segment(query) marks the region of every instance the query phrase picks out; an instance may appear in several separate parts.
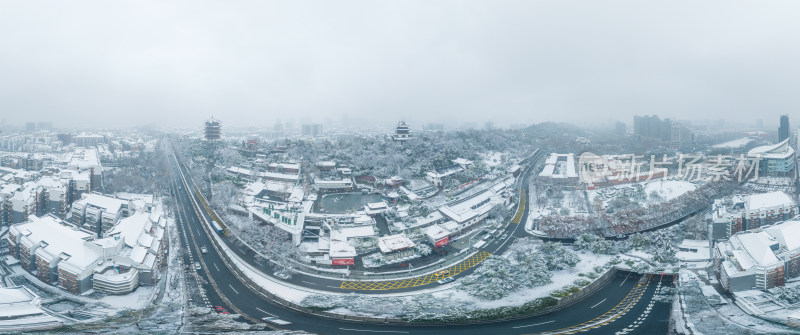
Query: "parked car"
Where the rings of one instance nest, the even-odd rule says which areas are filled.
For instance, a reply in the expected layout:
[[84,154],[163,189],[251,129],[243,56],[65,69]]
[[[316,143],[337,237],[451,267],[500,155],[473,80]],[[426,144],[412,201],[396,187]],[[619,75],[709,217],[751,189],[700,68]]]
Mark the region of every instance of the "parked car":
[[194,265],[195,269],[198,270],[202,270],[202,268],[199,262],[196,262]]
[[215,311],[219,314],[230,314],[227,309],[221,306],[214,306]]

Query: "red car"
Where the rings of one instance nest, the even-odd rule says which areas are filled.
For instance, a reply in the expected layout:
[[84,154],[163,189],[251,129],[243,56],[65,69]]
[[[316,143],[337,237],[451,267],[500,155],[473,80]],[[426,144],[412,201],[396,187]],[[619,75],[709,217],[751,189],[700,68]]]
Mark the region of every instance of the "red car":
[[227,309],[221,306],[214,306],[214,308],[218,314],[230,314],[227,310]]

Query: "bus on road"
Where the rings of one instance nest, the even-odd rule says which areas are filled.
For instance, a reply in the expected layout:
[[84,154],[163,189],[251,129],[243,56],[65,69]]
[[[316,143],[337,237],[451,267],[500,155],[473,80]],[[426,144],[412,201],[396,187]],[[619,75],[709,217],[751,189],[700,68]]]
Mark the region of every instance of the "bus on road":
[[212,220],[212,225],[214,229],[215,229],[218,234],[222,234],[223,233],[223,229],[218,222]]

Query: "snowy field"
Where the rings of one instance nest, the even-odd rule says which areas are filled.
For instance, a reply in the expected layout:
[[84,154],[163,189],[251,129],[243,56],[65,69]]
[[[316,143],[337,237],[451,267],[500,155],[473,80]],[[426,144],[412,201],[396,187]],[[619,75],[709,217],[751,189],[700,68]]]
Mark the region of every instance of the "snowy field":
[[658,180],[656,181],[652,181],[645,183],[645,192],[649,195],[654,191],[663,197],[664,201],[668,201],[688,192],[695,190],[696,186],[694,183],[682,180]]
[[[624,197],[638,203],[642,206],[646,206],[650,204],[663,202],[671,200],[696,189],[697,185],[691,182],[683,180],[667,179],[661,179],[644,182],[619,185],[591,190],[587,191],[591,202],[593,203],[601,201],[605,207],[613,200],[618,197]],[[654,199],[653,195],[658,195]]]
[[713,148],[738,148],[746,146],[748,144],[754,140],[755,139],[744,137],[746,138],[742,138],[725,142],[721,143],[711,146]]
[[[789,309],[783,310],[771,309],[761,317],[773,320],[773,323],[751,315],[752,311],[744,312],[742,306],[751,310],[754,301],[762,306],[774,306],[770,297],[765,297],[762,291],[747,291],[736,295],[741,302],[735,303],[723,295],[719,294],[711,284],[717,282],[712,278],[708,278],[704,270],[685,270],[680,271],[681,284],[680,291],[683,297],[684,304],[682,308],[683,316],[687,318],[691,325],[690,327],[695,333],[708,334],[800,334],[799,330],[779,325],[786,322],[786,317],[794,311]],[[683,318],[674,318],[679,322],[683,323]]]
[[485,153],[481,156],[483,156],[483,160],[487,167],[496,167],[502,164],[502,158],[503,154],[500,152],[495,151],[492,151]]

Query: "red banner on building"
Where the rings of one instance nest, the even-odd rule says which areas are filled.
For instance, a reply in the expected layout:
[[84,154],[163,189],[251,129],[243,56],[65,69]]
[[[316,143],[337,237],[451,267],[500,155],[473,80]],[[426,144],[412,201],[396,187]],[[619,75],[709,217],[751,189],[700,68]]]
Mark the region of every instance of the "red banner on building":
[[353,265],[354,263],[354,259],[350,258],[348,259],[333,259],[332,261],[332,265]]
[[437,248],[445,245],[449,243],[449,237],[446,237],[440,240],[435,243],[435,247],[437,247]]

